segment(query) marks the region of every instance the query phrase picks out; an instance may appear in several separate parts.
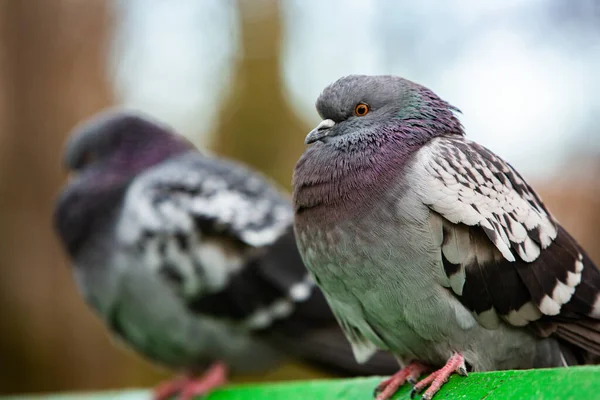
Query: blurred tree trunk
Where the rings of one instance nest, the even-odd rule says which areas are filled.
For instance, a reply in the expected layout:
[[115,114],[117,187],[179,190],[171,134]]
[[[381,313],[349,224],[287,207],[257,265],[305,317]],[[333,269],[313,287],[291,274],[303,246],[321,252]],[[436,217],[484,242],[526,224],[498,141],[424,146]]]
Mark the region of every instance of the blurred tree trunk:
[[[545,204],[559,222],[581,245],[586,251],[590,258],[600,267],[600,183],[598,179],[600,172],[598,161],[588,163],[583,156],[574,161],[575,171],[580,171],[580,176],[585,179],[577,179],[570,176],[557,177],[553,182],[535,186],[538,190]],[[585,166],[577,170],[577,164]]]
[[126,372],[131,363],[116,363],[124,356],[110,345],[104,330],[76,293],[71,275],[51,229],[51,217],[54,200],[64,179],[61,160],[62,147],[66,135],[76,122],[112,103],[112,94],[105,77],[105,67],[109,28],[108,2],[101,0],[1,0],[0,7],[0,129],[0,260],[2,275],[0,282],[0,392],[38,391],[100,387],[126,381],[133,375]]
[[281,24],[278,0],[262,0],[258,7],[255,1],[237,0],[240,19],[242,57],[237,60],[230,96],[221,108],[215,146],[216,151],[221,155],[238,159],[261,170],[286,187],[290,187],[293,168],[303,149],[303,139],[308,131],[308,126],[303,123],[293,111],[283,90],[283,83],[281,75]]
[[[6,47],[6,40],[9,29],[9,19],[7,15],[8,1],[10,0],[0,0],[0,167],[3,167],[1,161],[5,158],[6,150],[3,140],[6,136],[8,128],[7,117],[8,119],[8,91],[7,93],[9,79],[8,62],[7,58],[8,54]],[[4,169],[0,168],[0,175]]]

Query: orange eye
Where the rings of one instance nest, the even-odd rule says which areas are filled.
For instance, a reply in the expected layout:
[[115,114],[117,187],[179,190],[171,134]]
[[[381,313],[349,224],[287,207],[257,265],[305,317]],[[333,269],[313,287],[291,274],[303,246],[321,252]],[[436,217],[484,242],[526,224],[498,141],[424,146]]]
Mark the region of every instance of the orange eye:
[[356,116],[365,116],[369,111],[369,107],[367,104],[363,103],[360,103],[356,105],[354,112]]

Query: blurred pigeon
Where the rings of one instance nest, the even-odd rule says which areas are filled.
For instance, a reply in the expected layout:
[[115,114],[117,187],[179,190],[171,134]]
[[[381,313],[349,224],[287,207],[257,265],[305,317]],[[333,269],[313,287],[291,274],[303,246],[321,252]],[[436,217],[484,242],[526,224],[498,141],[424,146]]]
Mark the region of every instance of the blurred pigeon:
[[[114,333],[137,351],[157,362],[187,372],[184,378],[162,384],[155,391],[155,398],[165,399],[179,392],[181,399],[189,399],[225,382],[227,369],[234,373],[259,372],[274,367],[286,356],[297,357],[345,375],[388,374],[396,370],[394,358],[383,353],[369,365],[363,366],[354,361],[351,350],[325,300],[308,276],[297,249],[292,227],[293,211],[290,201],[260,175],[234,163],[202,155],[188,143],[165,127],[137,114],[113,111],[96,116],[75,130],[66,147],[66,165],[75,175],[59,197],[55,212],[55,227],[74,265],[74,276],[85,299]],[[211,366],[203,377],[196,381],[192,378]]]
[[316,283],[320,286],[352,346],[358,362],[367,361],[376,348],[388,350],[398,358],[403,369],[377,387],[378,399],[387,399],[406,381],[416,380],[424,371],[433,373],[416,385],[413,394],[429,387],[422,398],[430,399],[454,371],[466,376],[467,369],[482,371],[504,369],[554,367],[594,362],[600,354],[600,272],[575,240],[556,222],[535,192],[512,167],[489,150],[465,138],[454,108],[427,88],[396,76],[345,76],[326,88],[315,103],[323,121],[306,137],[307,149],[295,167],[294,181],[295,228],[301,254]]

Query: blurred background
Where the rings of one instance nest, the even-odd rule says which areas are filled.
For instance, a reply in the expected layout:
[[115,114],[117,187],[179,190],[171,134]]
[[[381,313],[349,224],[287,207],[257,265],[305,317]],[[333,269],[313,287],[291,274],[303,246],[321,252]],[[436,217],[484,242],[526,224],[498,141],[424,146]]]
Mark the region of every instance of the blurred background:
[[[303,137],[319,120],[313,104],[324,85],[348,73],[397,74],[426,85],[462,110],[467,134],[511,162],[539,190],[547,205],[596,260],[600,262],[600,19],[600,2],[593,0],[455,0],[451,1],[323,0],[0,0],[0,393],[81,390],[153,385],[169,375],[110,342],[107,332],[78,296],[68,266],[50,227],[53,202],[65,178],[61,165],[61,148],[70,129],[80,120],[108,106],[121,105],[145,111],[172,125],[199,147],[249,163],[289,188],[292,168],[303,149]],[[293,364],[264,377],[244,377],[240,380],[320,376],[318,372]]]

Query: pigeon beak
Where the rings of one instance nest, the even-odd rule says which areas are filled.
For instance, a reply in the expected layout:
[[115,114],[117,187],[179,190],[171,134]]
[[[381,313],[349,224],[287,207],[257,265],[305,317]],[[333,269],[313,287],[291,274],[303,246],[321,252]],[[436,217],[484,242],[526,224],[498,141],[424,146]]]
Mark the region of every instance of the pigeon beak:
[[318,126],[308,133],[305,139],[305,144],[310,144],[320,140],[328,136],[331,128],[335,125],[334,121],[330,119],[326,119],[321,121]]

